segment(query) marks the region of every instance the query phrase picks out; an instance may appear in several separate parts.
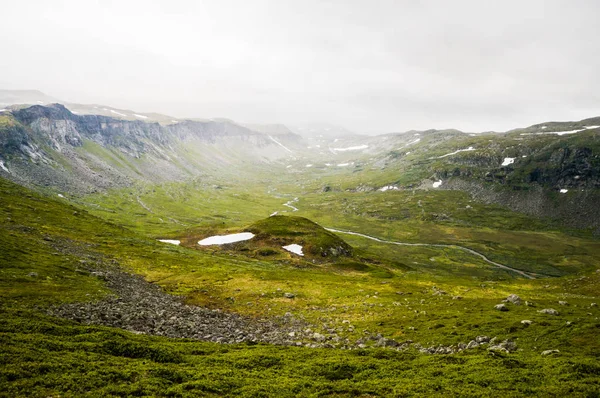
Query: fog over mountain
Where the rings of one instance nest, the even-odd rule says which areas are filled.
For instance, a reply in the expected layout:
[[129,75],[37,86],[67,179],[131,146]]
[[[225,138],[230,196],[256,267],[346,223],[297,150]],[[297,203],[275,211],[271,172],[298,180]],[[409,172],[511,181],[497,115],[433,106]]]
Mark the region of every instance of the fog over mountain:
[[169,114],[178,117],[227,117],[243,123],[282,123],[287,124],[332,123],[360,133],[375,133],[433,128],[456,128],[467,131],[504,130],[545,120],[578,120],[599,113],[600,28],[597,22],[600,6],[597,1],[527,1],[480,2],[346,1],[225,1],[213,2],[183,0],[175,1],[82,2],[74,1],[30,1],[8,2],[2,5],[0,89],[36,89],[71,103],[109,103],[116,107]]

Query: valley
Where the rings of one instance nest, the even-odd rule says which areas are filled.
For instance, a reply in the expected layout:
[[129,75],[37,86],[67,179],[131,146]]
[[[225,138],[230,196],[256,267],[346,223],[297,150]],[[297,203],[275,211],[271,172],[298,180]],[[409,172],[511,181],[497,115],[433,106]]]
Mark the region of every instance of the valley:
[[[207,121],[95,114],[94,107],[57,105],[11,106],[0,115],[1,321],[0,396],[373,396],[594,396],[599,393],[600,273],[600,131],[598,118],[569,122],[544,123],[503,133],[465,133],[455,130],[433,130],[373,136],[352,135],[304,137],[283,126],[244,126],[229,120]],[[197,244],[206,238],[243,233],[245,239],[225,244]]]

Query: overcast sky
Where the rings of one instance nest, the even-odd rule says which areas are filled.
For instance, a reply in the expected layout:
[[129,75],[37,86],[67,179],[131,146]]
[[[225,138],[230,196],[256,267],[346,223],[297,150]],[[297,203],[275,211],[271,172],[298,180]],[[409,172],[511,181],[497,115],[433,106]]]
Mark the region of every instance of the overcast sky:
[[0,89],[37,89],[65,101],[103,104],[145,112],[156,111],[179,117],[225,117],[246,123],[287,123],[330,122],[358,132],[385,132],[452,127],[470,131],[502,130],[549,120],[569,120],[600,116],[600,0],[443,1],[326,0],[268,1],[242,0],[94,1],[2,0],[0,32]]

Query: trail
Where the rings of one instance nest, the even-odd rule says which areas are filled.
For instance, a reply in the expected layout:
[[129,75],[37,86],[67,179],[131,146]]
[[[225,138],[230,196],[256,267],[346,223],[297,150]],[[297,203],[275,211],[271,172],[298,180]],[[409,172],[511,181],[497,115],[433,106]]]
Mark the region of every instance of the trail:
[[459,249],[479,257],[488,263],[493,265],[499,268],[511,271],[523,276],[524,277],[530,279],[535,279],[535,277],[523,271],[495,262],[491,260],[481,253],[469,248],[457,245],[438,244],[416,243],[411,243],[392,241],[385,240],[359,233],[350,231],[339,230],[331,228],[324,228],[329,231],[337,233],[353,235],[362,237],[382,243],[393,244],[403,246],[420,246],[425,247],[448,248]]

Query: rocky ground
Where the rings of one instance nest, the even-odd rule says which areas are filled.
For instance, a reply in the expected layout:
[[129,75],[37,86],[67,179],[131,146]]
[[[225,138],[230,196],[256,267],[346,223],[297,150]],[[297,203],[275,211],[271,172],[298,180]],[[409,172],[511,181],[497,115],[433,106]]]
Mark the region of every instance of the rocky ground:
[[366,334],[363,338],[353,341],[340,337],[333,329],[322,333],[314,332],[315,326],[298,319],[289,313],[282,317],[275,317],[267,319],[258,319],[185,304],[181,297],[170,295],[162,291],[160,287],[146,281],[140,276],[123,271],[117,266],[104,266],[100,268],[87,269],[91,274],[104,280],[113,293],[102,300],[91,302],[68,304],[48,309],[49,314],[83,323],[115,327],[139,333],[177,338],[187,338],[220,343],[265,343],[279,345],[290,345],[317,348],[363,349],[373,347],[383,347],[399,350],[414,349],[425,354],[450,354],[486,345],[490,351],[512,352],[517,348],[513,342],[506,340],[501,342],[487,336],[478,336],[470,342],[449,346],[438,345],[427,347],[409,340],[402,342],[386,338],[380,335]]

